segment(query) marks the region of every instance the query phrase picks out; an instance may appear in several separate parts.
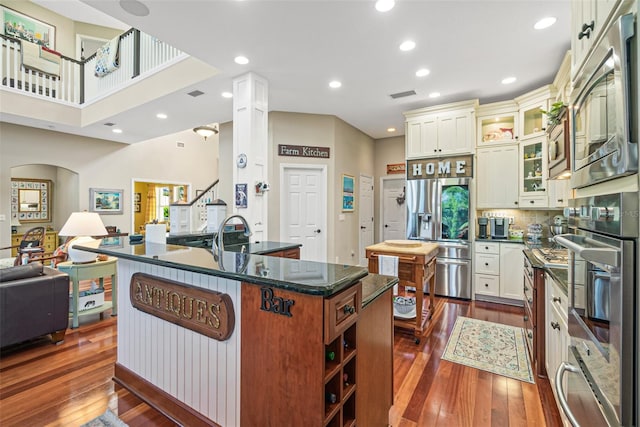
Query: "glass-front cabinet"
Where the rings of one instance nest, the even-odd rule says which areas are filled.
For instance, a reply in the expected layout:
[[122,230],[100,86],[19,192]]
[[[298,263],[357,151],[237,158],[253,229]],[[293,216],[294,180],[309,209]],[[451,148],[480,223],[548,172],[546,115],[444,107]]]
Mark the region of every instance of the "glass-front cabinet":
[[546,173],[547,169],[546,142],[546,134],[539,137],[520,142],[520,180],[521,184],[520,191],[520,207],[524,209],[529,208],[540,208],[548,206],[547,185],[547,180]]
[[520,140],[531,138],[535,138],[544,134],[547,126],[547,122],[546,115],[541,111],[549,111],[550,99],[555,99],[557,91],[552,85],[547,85],[516,98],[516,101],[519,107],[519,126],[518,135]]
[[517,141],[518,137],[518,105],[513,101],[505,101],[479,106],[477,110],[477,129],[476,146],[479,147],[496,144],[512,143]]

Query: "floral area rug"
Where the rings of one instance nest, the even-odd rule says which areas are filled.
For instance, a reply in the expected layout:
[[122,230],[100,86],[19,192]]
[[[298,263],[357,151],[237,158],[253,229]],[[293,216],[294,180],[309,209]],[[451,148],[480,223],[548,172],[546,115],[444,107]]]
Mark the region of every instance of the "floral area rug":
[[103,414],[96,418],[82,425],[81,427],[127,427],[127,424],[118,418],[111,410],[107,409]]
[[460,316],[457,319],[443,355],[442,359],[522,381],[534,383],[533,375],[528,355],[524,329]]

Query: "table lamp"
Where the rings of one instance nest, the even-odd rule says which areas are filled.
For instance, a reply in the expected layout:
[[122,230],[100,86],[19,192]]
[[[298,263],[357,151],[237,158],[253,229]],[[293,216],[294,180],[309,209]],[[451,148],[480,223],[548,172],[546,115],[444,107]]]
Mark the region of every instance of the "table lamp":
[[91,236],[103,236],[108,234],[108,233],[100,217],[96,212],[73,212],[59,232],[59,236],[70,236],[75,237],[68,246],[68,255],[70,260],[74,263],[87,263],[96,261],[97,254],[73,248],[75,245],[96,248],[100,245],[102,239],[95,239]]

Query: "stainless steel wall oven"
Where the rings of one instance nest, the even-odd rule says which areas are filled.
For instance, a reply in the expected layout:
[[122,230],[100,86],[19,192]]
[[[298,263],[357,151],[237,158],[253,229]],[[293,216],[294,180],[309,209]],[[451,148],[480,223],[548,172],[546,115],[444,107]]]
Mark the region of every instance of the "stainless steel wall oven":
[[571,101],[572,187],[579,188],[619,177],[636,173],[638,169],[637,112],[634,102],[633,88],[637,81],[637,68],[635,26],[635,15],[629,14],[621,17],[614,23],[594,50],[575,82],[577,96]]
[[637,412],[634,402],[638,377],[636,332],[638,311],[636,306],[637,296],[636,266],[639,222],[638,193],[629,192],[574,199],[565,211],[572,233],[556,236],[556,242],[569,249],[569,360],[562,363],[556,374],[556,390],[563,410],[574,426],[636,426]]

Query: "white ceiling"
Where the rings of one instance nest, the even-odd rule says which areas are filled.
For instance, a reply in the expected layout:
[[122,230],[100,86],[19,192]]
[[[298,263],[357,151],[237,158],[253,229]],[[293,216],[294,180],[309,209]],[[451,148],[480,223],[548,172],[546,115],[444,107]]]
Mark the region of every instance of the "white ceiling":
[[[134,16],[123,10],[118,0],[84,0],[78,7],[78,0],[34,0],[38,4],[75,20],[109,26],[118,25],[92,8],[171,44],[220,70],[217,77],[112,118],[123,130],[147,139],[191,128],[200,124],[232,121],[232,100],[222,98],[219,93],[232,90],[232,79],[251,70],[269,80],[269,110],[335,115],[374,138],[404,135],[404,111],[427,106],[478,98],[481,104],[509,99],[551,82],[570,44],[570,0],[396,0],[396,7],[386,14],[376,11],[372,0],[143,0],[150,12],[147,17]],[[558,22],[550,28],[540,31],[533,29],[534,23],[544,16],[555,16]],[[149,121],[160,109],[169,114],[167,124],[149,126]],[[397,47],[406,39],[413,39],[417,45],[413,51],[403,52]],[[390,94],[414,89],[417,95],[393,100]],[[207,93],[196,100],[184,94],[194,88]],[[236,65],[233,60],[239,54],[251,59],[248,65]],[[414,75],[419,68],[428,68],[432,73],[420,79]],[[335,79],[342,81],[341,89],[329,89],[328,82]],[[515,75],[516,83],[501,85],[501,79]],[[104,129],[95,126],[95,136],[104,138]],[[436,100],[427,96],[432,92],[442,93]],[[388,127],[395,127],[397,132],[387,133]],[[90,128],[77,133],[93,133]]]

